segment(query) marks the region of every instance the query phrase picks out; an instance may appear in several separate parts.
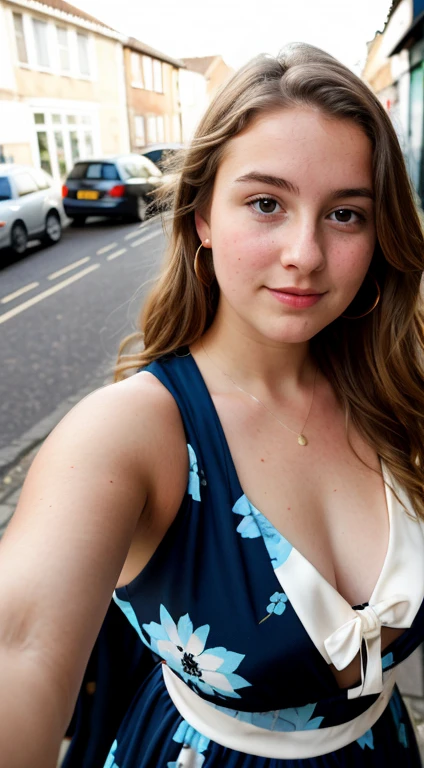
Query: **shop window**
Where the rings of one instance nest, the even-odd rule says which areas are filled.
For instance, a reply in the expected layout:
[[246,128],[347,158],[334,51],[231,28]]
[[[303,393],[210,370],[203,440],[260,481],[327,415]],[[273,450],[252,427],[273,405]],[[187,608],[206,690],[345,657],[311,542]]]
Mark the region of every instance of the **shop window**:
[[64,27],[58,26],[56,27],[57,33],[58,47],[59,51],[59,55],[60,69],[66,72],[70,70],[70,56],[69,47],[68,30]]
[[60,177],[63,178],[65,175],[67,170],[66,163],[63,134],[61,131],[55,131],[54,134],[56,153]]
[[81,75],[88,76],[90,75],[89,48],[89,40],[87,35],[79,32],[77,34],[78,53],[79,69]]
[[50,66],[48,47],[47,23],[34,18],[32,20],[33,27],[36,58],[36,62],[39,67],[49,68]]
[[72,161],[74,162],[79,159],[80,155],[79,150],[78,136],[77,131],[70,131],[70,133],[71,151]]
[[18,13],[13,13],[13,17],[15,34],[16,43],[18,56],[18,61],[21,63],[28,63],[28,57],[25,38],[23,24],[23,19],[22,14]]
[[40,160],[40,164],[42,169],[51,174],[51,164],[50,155],[48,147],[48,141],[47,132],[43,131],[37,131],[37,138]]

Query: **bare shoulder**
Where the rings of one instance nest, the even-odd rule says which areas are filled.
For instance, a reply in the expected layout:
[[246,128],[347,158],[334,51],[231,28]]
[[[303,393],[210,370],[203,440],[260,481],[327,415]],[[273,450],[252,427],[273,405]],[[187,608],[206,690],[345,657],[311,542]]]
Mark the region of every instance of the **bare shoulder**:
[[147,473],[156,448],[166,452],[169,445],[180,441],[183,430],[179,409],[173,397],[157,378],[145,371],[118,383],[111,384],[94,391],[77,404],[64,418],[50,435],[45,445],[44,455],[47,456],[52,449],[56,453],[64,448],[68,451],[73,447],[89,455],[93,461],[96,455],[99,461],[103,461],[106,454],[112,459],[128,463],[136,462],[139,471],[145,469]]

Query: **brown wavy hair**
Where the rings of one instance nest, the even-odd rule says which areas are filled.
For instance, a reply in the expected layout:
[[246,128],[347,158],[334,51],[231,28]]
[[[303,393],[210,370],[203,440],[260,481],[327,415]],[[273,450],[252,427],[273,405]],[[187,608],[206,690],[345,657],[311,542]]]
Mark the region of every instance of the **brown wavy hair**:
[[[211,199],[216,172],[230,139],[246,128],[255,117],[279,108],[308,107],[338,119],[347,119],[359,125],[372,142],[377,243],[369,272],[379,283],[382,298],[374,312],[359,320],[336,319],[312,339],[311,348],[322,370],[331,383],[349,419],[383,460],[394,477],[407,492],[417,513],[424,519],[424,436],[423,315],[420,286],[424,263],[424,245],[421,225],[401,150],[390,119],[373,93],[357,76],[328,54],[314,47],[302,43],[288,46],[276,57],[261,54],[239,70],[221,90],[208,108],[183,159],[171,193],[171,225],[167,263],[141,313],[139,331],[122,341],[115,371],[116,381],[161,356],[197,341],[214,320],[219,295],[210,252],[202,251],[203,284],[194,273],[194,256],[199,243],[194,220],[194,210],[206,211]],[[355,302],[361,302],[362,287]],[[348,315],[361,314],[349,308]],[[135,341],[139,349],[130,352]]]

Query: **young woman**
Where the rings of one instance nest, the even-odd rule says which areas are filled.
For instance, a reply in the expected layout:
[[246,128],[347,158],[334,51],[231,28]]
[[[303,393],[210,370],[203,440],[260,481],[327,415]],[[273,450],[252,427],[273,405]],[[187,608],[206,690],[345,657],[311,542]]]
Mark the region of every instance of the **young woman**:
[[111,734],[107,768],[269,768],[353,766],[419,768],[420,759],[411,724],[394,682],[397,667],[424,638],[423,341],[420,283],[423,266],[423,239],[396,135],[382,107],[363,83],[329,55],[301,43],[285,49],[278,58],[260,56],[238,72],[210,106],[187,153],[176,185],[169,262],[143,313],[144,351],[120,359],[117,375],[144,369],[88,397],[63,420],[43,446],[27,478],[16,514],[2,542],[0,564],[1,753],[7,768],[52,768],[88,658],[112,595],[151,656],[152,668],[140,686],[116,734]]

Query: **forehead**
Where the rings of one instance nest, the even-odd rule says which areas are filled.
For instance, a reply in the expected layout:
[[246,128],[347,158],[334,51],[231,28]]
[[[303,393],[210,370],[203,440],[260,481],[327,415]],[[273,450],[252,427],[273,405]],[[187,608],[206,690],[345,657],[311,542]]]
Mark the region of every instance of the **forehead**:
[[312,180],[342,187],[372,185],[372,145],[364,131],[353,121],[328,116],[314,108],[292,108],[277,110],[254,119],[246,129],[229,141],[216,178],[224,178],[228,182],[253,170],[275,175],[282,175],[302,188],[302,183],[309,185]]

